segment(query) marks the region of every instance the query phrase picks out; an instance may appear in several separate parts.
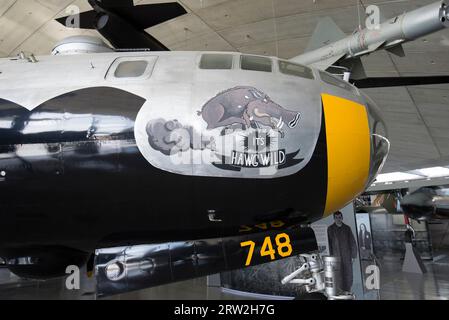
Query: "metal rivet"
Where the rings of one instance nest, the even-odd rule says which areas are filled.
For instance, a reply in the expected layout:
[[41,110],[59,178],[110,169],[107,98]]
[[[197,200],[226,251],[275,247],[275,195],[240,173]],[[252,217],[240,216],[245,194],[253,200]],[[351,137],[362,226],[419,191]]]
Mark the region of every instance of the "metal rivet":
[[6,171],[0,171],[0,176],[5,177],[6,175]]

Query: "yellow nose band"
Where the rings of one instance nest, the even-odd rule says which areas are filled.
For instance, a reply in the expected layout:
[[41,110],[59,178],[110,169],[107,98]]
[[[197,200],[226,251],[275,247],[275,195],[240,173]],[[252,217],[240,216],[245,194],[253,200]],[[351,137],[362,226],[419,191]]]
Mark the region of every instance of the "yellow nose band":
[[326,203],[324,216],[327,216],[340,209],[350,202],[354,197],[363,192],[368,180],[370,164],[370,133],[368,116],[365,106],[346,99],[326,94],[322,94],[322,98],[325,117],[327,145],[328,167],[328,186]]

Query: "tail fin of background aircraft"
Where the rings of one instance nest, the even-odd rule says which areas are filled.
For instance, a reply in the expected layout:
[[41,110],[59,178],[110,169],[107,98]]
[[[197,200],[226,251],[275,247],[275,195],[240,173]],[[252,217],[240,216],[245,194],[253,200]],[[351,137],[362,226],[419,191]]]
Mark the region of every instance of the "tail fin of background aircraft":
[[[140,30],[143,30],[159,24],[177,17],[186,13],[185,9],[178,2],[149,4],[134,6],[132,1],[124,1],[111,0],[107,1],[102,1],[101,7],[117,14]],[[96,29],[95,22],[95,18],[98,13],[96,10],[92,10],[80,13],[80,23],[79,27],[82,29]],[[55,20],[66,26],[66,21],[68,17],[63,17]]]
[[188,13],[178,2],[158,3],[134,6],[133,0],[88,0],[93,9],[79,14],[78,20],[76,25],[71,24],[72,16],[68,16],[56,19],[60,23],[67,27],[96,30],[106,38],[117,49],[146,48],[157,51],[165,51],[169,49],[145,31],[146,29],[185,14]]
[[337,41],[343,39],[347,36],[337,25],[331,17],[326,17],[322,19],[321,18],[312,36],[307,48],[306,47],[306,52],[312,51],[320,48],[324,46]]

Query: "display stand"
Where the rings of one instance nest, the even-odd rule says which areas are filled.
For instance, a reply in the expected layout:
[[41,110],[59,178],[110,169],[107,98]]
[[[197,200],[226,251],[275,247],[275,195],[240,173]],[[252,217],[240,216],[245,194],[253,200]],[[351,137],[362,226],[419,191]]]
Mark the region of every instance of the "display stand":
[[417,251],[413,246],[411,242],[407,242],[405,243],[406,249],[405,257],[404,259],[402,271],[407,273],[411,273],[422,274],[426,273],[427,271],[418,252]]

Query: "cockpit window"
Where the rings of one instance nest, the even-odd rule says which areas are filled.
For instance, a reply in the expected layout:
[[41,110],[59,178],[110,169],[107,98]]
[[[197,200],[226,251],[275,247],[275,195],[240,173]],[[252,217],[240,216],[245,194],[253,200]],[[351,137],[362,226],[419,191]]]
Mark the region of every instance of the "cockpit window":
[[256,71],[267,72],[272,72],[272,60],[269,58],[262,57],[256,56],[242,55],[241,58],[241,69],[244,70]]
[[203,54],[201,58],[200,65],[200,69],[208,69],[223,70],[227,70],[232,69],[233,55],[227,54]]
[[357,90],[356,92],[353,87],[347,82],[332,75],[328,73],[320,71],[320,76],[322,81],[331,85],[339,87],[343,89],[354,93],[357,94]]
[[289,75],[300,77],[308,79],[314,79],[313,73],[311,69],[305,66],[289,62],[283,61],[279,61],[279,71],[284,74]]
[[142,76],[145,72],[149,63],[146,61],[141,60],[142,61],[125,61],[120,63],[117,67],[115,71],[114,76],[117,78],[123,78],[138,77]]

